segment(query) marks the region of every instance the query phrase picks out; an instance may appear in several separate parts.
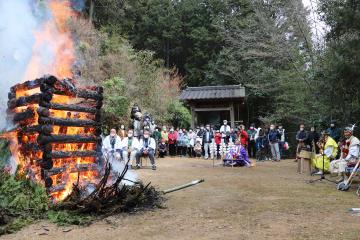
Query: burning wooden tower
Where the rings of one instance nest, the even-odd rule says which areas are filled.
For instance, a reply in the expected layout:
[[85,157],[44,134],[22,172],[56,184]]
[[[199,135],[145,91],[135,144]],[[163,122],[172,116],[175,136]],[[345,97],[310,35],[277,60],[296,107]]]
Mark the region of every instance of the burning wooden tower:
[[57,201],[64,199],[71,191],[73,184],[79,183],[80,185],[93,184],[99,173],[99,164],[101,157],[101,121],[100,110],[102,106],[103,92],[102,87],[90,87],[78,88],[71,79],[58,80],[55,76],[45,76],[45,77],[15,85],[11,89],[9,93],[8,110],[8,118],[17,126],[13,133],[17,141],[16,148],[13,147],[13,154],[18,162],[21,171],[34,180],[43,183],[50,195]]

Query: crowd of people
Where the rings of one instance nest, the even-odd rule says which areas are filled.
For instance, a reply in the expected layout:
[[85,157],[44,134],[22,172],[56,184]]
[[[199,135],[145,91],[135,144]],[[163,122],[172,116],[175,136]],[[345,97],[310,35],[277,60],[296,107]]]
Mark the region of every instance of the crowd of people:
[[297,150],[297,156],[299,156],[302,151],[312,152],[311,161],[314,170],[313,174],[321,175],[327,172],[340,175],[339,176],[338,182],[342,182],[346,176],[346,167],[354,167],[359,157],[360,147],[360,142],[358,138],[353,135],[354,130],[354,126],[345,127],[343,131],[337,127],[335,122],[332,122],[328,129],[324,130],[320,134],[316,131],[315,127],[311,127],[310,131],[306,131],[304,124],[301,124],[299,130],[296,135],[296,139],[298,143]]
[[130,167],[136,160],[135,168],[140,168],[140,158],[147,155],[150,159],[154,170],[156,169],[155,160],[156,155],[160,158],[167,156],[173,157],[177,156],[184,157],[202,157],[205,159],[221,159],[242,160],[241,165],[249,165],[251,158],[255,158],[259,161],[269,160],[280,161],[282,157],[287,145],[285,141],[285,131],[280,124],[276,129],[274,124],[267,128],[256,127],[252,123],[248,129],[243,125],[233,128],[229,125],[227,120],[224,120],[222,125],[218,130],[209,124],[196,127],[195,129],[175,128],[171,126],[155,127],[153,131],[149,129],[145,128],[142,134],[136,135],[133,129],[126,130],[124,125],[121,125],[120,130],[111,129],[110,135],[105,138],[103,144],[104,151],[113,153],[114,157],[129,163]]

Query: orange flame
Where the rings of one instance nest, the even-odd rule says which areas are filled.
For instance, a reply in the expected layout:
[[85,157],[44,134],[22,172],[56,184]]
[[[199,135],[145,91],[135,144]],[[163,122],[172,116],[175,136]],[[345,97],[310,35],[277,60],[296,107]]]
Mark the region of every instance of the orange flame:
[[[51,16],[38,31],[34,32],[35,39],[35,43],[33,47],[33,53],[23,79],[25,81],[38,78],[46,74],[50,74],[62,79],[65,78],[73,78],[72,69],[75,59],[75,50],[70,30],[68,28],[68,21],[77,15],[72,9],[70,0],[48,0],[48,4]],[[50,194],[55,201],[62,201],[72,190],[73,184],[77,183],[80,173],[81,181],[87,182],[94,179],[97,173],[91,170],[79,173],[75,171],[77,164],[90,164],[95,163],[95,157],[88,157],[84,158],[58,159],[53,161],[53,168],[59,168],[66,167],[66,171],[56,175],[50,176],[53,181],[53,185],[64,184],[64,189]],[[40,181],[40,168],[34,164],[34,160],[42,158],[42,154],[35,153],[30,156],[26,156],[19,151],[21,147],[17,140],[23,143],[32,143],[36,142],[37,134],[22,136],[16,132],[14,136],[11,136],[14,140],[11,147],[12,152],[23,172],[30,170],[35,180]],[[91,143],[78,143],[73,144],[53,144],[53,150],[58,151],[72,151],[95,150],[97,145]],[[54,126],[52,134],[68,134],[75,135],[79,134],[84,135],[94,133],[95,129],[91,128],[77,127],[66,127]],[[51,110],[50,116],[63,119],[69,118],[84,119],[89,119],[88,114],[80,113]],[[52,103],[71,104],[73,100],[72,96],[53,95]],[[15,97],[28,96],[41,92],[39,88],[28,90],[18,90]],[[38,104],[29,105],[35,110],[35,115],[34,122],[29,125],[35,125],[39,122],[37,112]],[[25,111],[28,107],[17,107],[14,112],[20,112]]]
[[49,6],[52,17],[44,24],[40,30],[34,33],[35,39],[35,43],[33,47],[33,53],[23,79],[24,81],[48,74],[54,75],[60,78],[67,78],[72,77],[72,67],[75,60],[75,53],[73,41],[71,37],[71,33],[67,26],[68,20],[76,16],[76,13],[72,10],[70,1],[54,0],[50,0]]

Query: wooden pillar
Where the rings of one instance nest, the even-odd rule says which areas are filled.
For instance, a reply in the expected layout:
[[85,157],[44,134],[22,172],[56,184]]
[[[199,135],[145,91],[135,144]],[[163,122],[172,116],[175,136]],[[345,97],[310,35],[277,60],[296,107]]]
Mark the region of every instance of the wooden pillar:
[[193,106],[191,106],[191,113],[192,117],[191,126],[192,129],[195,129],[196,121],[196,113]]
[[231,127],[233,127],[234,129],[235,125],[235,117],[234,108],[234,104],[232,101],[230,104],[230,119]]

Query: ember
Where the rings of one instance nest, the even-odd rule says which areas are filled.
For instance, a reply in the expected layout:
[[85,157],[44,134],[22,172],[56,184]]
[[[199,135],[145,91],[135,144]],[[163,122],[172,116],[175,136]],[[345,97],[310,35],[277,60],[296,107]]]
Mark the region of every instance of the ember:
[[53,197],[54,201],[61,201],[70,194],[74,184],[84,187],[96,184],[99,174],[101,154],[101,145],[100,110],[102,106],[103,94],[103,87],[89,87],[82,89],[77,88],[72,80],[68,79],[60,80],[53,76],[45,76],[45,77],[13,86],[9,94],[8,109],[8,117],[15,123],[17,128],[7,135],[13,137],[11,150],[16,159],[20,171],[25,173],[27,177],[44,184],[49,194]]

